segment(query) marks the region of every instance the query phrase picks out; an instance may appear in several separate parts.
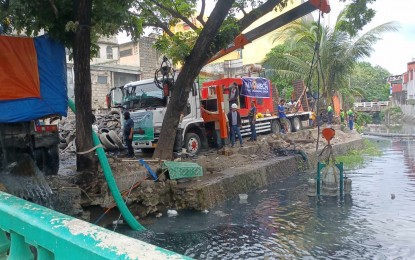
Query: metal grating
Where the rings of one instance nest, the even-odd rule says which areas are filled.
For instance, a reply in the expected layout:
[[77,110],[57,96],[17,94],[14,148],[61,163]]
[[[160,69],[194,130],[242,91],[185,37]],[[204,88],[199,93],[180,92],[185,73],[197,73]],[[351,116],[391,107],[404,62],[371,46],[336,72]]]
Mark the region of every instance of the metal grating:
[[176,179],[187,178],[198,177],[203,176],[203,169],[200,165],[196,164],[198,163],[186,162],[165,161],[162,165],[162,169],[163,171],[168,170],[170,177],[170,179]]

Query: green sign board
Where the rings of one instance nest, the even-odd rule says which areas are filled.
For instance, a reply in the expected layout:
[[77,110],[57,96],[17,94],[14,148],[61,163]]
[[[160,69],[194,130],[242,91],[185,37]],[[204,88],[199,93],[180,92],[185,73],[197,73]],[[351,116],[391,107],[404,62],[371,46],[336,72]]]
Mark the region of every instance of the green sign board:
[[153,115],[152,111],[147,111],[145,112],[138,112],[136,113],[132,112],[131,114],[131,118],[134,122],[134,132],[133,141],[153,141],[154,139]]

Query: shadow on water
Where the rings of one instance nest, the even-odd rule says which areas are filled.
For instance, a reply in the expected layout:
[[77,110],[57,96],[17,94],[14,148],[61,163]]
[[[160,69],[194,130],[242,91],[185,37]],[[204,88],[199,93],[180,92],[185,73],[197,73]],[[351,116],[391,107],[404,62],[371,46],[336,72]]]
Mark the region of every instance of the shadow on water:
[[39,169],[31,157],[27,154],[22,154],[17,161],[7,163],[5,167],[0,172],[0,180],[5,186],[8,192],[16,196],[35,203],[41,205],[52,208],[52,204],[51,199],[52,191],[45,179],[43,173]]
[[337,199],[326,199],[319,201],[306,197],[308,175],[302,173],[259,190],[248,193],[248,200],[231,199],[207,212],[179,211],[178,217],[169,217],[165,216],[146,226],[149,231],[138,233],[121,226],[117,231],[197,259],[415,259],[415,222],[413,216],[415,209],[415,168],[415,141],[378,139],[373,141],[384,153],[379,157],[368,157],[364,166],[360,169],[347,171],[347,176],[353,180],[352,194],[341,201]]

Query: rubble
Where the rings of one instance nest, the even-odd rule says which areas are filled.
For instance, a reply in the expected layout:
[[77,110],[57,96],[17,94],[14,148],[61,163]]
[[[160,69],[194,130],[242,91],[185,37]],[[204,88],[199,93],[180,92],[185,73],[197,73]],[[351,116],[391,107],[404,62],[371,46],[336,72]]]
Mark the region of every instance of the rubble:
[[[300,155],[295,160],[302,164],[304,158],[299,157],[303,151],[309,154],[315,152],[317,139],[319,140],[319,149],[323,148],[327,143],[321,136],[317,137],[317,129],[312,129],[286,134],[279,134],[259,135],[257,142],[248,142],[244,139],[244,146],[232,148],[227,146],[220,150],[208,149],[193,157],[185,156],[180,157],[181,161],[197,162],[204,170],[203,176],[184,183],[169,179],[168,174],[161,174],[161,164],[159,160],[146,160],[153,171],[157,172],[159,178],[157,182],[153,181],[144,167],[139,164],[137,160],[125,160],[109,153],[109,161],[120,190],[125,192],[129,190],[134,182],[138,183],[129,196],[129,208],[142,218],[151,215],[167,214],[167,209],[197,208],[201,205],[198,199],[200,195],[195,188],[202,183],[214,183],[227,178],[229,174],[237,174],[243,169],[254,169],[264,165],[268,162],[285,162],[278,159],[288,155]],[[106,187],[101,171],[95,177],[87,179],[85,183],[76,182],[92,198],[93,202],[87,197],[83,196],[82,204],[98,205],[104,208],[113,207],[114,203],[111,195]],[[336,144],[346,142],[351,139],[359,139],[358,133],[343,132],[339,127],[331,143]],[[285,169],[284,163],[280,167],[283,172],[289,172],[293,169]],[[258,177],[253,184],[264,180]],[[107,127],[104,123],[96,125]],[[77,177],[85,181],[85,177]],[[71,125],[70,121],[64,124]],[[64,129],[70,129],[66,125]],[[284,152],[278,153],[278,149]],[[103,131],[98,128],[98,132]],[[223,200],[218,197],[218,201]],[[296,153],[293,151],[301,151]],[[286,164],[291,167],[289,163]]]
[[[95,115],[95,122],[93,126],[94,131],[96,132],[105,150],[109,151],[116,150],[123,150],[122,137],[121,116],[118,111],[108,111],[107,113],[99,114]],[[60,121],[60,141],[59,148],[61,149],[61,153],[75,153],[76,151],[75,139],[76,135],[76,130],[75,126],[76,124],[74,116],[70,116],[65,118]]]

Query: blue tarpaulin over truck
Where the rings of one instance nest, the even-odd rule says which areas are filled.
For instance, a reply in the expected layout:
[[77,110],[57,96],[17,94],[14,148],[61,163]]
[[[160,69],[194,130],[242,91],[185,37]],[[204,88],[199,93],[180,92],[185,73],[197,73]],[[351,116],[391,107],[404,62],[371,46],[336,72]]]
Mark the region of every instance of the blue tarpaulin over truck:
[[66,63],[65,48],[62,44],[45,35],[34,38],[27,38],[4,36],[0,36],[0,123],[8,123],[29,121],[53,115],[67,116],[68,103],[67,90]]

